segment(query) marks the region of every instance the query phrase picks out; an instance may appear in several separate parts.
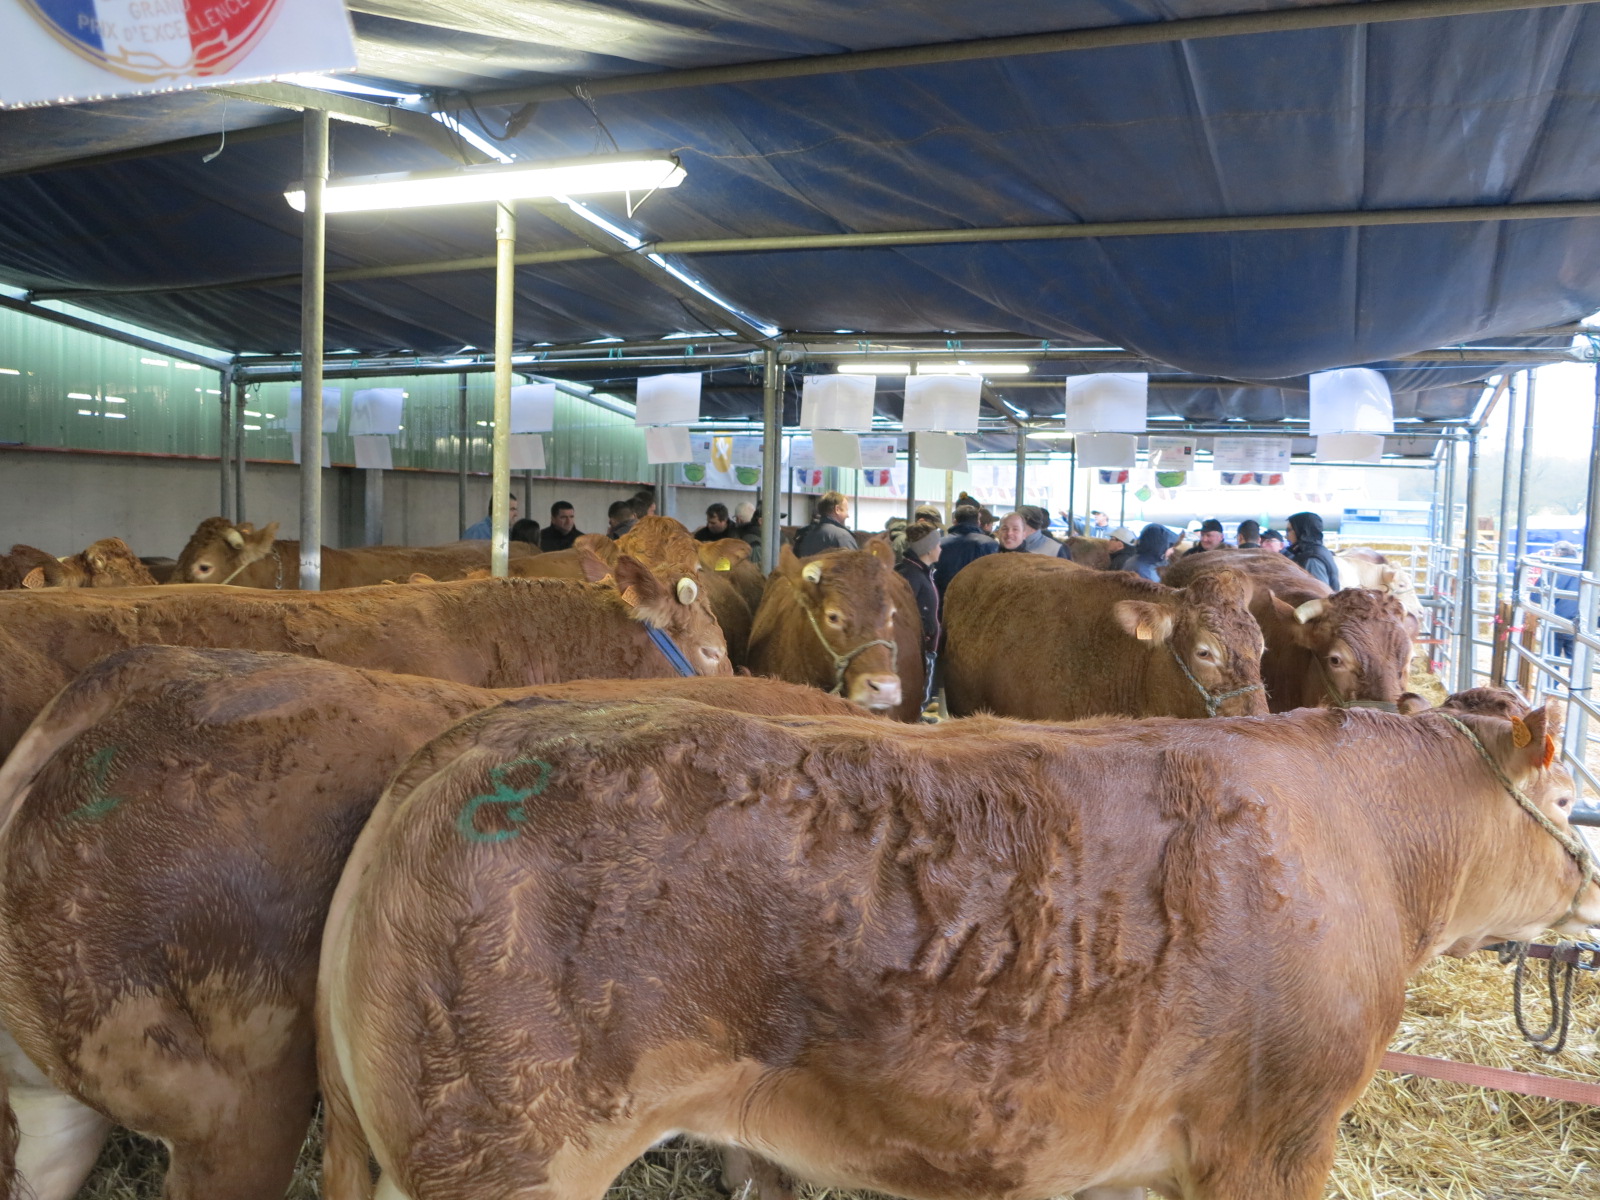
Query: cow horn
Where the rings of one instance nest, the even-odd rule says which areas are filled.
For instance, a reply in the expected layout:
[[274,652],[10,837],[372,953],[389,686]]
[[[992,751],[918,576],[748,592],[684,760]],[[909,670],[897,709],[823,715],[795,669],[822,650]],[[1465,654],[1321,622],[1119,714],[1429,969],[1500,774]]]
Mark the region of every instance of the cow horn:
[[806,564],[802,571],[802,578],[807,582],[814,584],[820,583],[823,572],[823,566],[819,561]]
[[1294,611],[1298,621],[1303,624],[1308,623],[1322,615],[1327,608],[1327,599],[1317,598],[1305,602],[1296,607]]
[[692,605],[697,601],[699,589],[695,581],[685,575],[678,580],[676,591],[678,601],[685,606]]
[[233,548],[237,550],[243,550],[245,545],[243,537],[237,529],[229,528],[224,534],[224,540]]

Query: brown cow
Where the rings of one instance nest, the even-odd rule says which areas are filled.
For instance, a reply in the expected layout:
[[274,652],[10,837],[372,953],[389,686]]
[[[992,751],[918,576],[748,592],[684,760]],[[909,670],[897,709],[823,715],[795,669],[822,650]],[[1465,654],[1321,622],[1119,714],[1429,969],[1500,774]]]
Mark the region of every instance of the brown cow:
[[0,557],[0,590],[20,589],[31,572],[57,560],[51,555],[34,547],[23,544],[16,544],[11,547],[10,553]]
[[708,569],[726,573],[753,613],[759,608],[765,590],[766,576],[753,558],[754,551],[748,542],[734,538],[727,538],[702,544],[700,551],[702,566]]
[[[1332,1161],[1339,1116],[1370,1079],[1403,1011],[1407,978],[1432,957],[1553,929],[1580,935],[1600,920],[1600,890],[1570,857],[1570,776],[1545,764],[1551,718],[1308,710],[1263,718],[1045,726],[990,718],[909,727],[857,718],[767,718],[644,703],[478,713],[434,741],[397,776],[349,860],[326,922],[318,1005],[327,1129],[327,1200],[362,1194],[369,1142],[384,1175],[381,1195],[419,1200],[598,1200],[627,1162],[671,1131],[746,1146],[820,1186],[935,1200],[1030,1199],[1148,1186],[1182,1200],[1318,1200]],[[1547,833],[1507,792],[1503,773],[1566,841]]]
[[1071,561],[1093,569],[1109,570],[1111,555],[1109,547],[1109,539],[1072,535],[1063,539],[1068,549]]
[[818,687],[843,696],[862,707],[907,721],[919,720],[925,680],[920,618],[908,584],[893,570],[893,552],[885,538],[874,537],[866,550],[837,550],[800,560],[789,546],[781,548],[779,566],[768,582],[751,628],[748,662],[753,673]]
[[1095,571],[1058,559],[1020,553],[988,555],[966,566],[951,583],[945,597],[945,693],[953,715],[983,711],[1033,719],[1072,720],[1097,715],[1203,717],[1267,712],[1260,671],[1262,636],[1245,605],[1250,589],[1242,577],[1223,573],[1187,590],[1172,589],[1128,573]]
[[55,588],[155,586],[157,581],[137,555],[120,538],[106,538],[95,542],[79,553],[57,561],[52,559],[35,567],[23,578],[21,586],[32,589]]
[[846,701],[776,681],[725,678],[584,681],[536,688],[489,690],[277,654],[140,646],[102,659],[65,688],[25,735],[0,778],[0,1011],[12,1039],[7,1073],[21,1129],[21,1172],[35,1200],[68,1200],[88,1172],[112,1122],[162,1140],[172,1149],[165,1193],[168,1198],[281,1198],[303,1140],[316,1088],[312,1026],[317,946],[327,904],[354,840],[392,772],[417,748],[458,719],[491,705],[674,697],[755,714],[851,712]]
[[[257,530],[250,524],[234,525],[222,516],[204,519],[180,554],[168,583],[232,583],[239,586],[270,589],[299,589],[299,541],[276,540],[277,521]],[[489,565],[488,541],[463,541],[439,546],[421,547],[377,546],[348,549],[322,548],[322,591],[374,585],[421,571],[438,580],[461,579],[472,568]],[[539,555],[538,549],[522,542],[511,542],[509,553],[513,559]]]
[[1250,606],[1266,640],[1261,669],[1272,711],[1287,711],[1294,708],[1357,703],[1393,706],[1406,692],[1413,630],[1399,602],[1391,596],[1354,587],[1334,592],[1282,555],[1260,550],[1218,551],[1189,557],[1167,570],[1163,581],[1180,586],[1221,570],[1245,574],[1253,588]]
[[[0,593],[0,756],[4,755],[52,695],[89,664],[105,654],[134,645],[163,644],[282,651],[354,665],[447,679],[476,686],[521,686],[579,678],[668,676],[676,672],[645,626],[666,631],[698,674],[730,674],[726,645],[705,598],[688,574],[668,567],[651,568],[620,555],[614,574],[616,586],[553,580],[484,580],[366,588],[327,593],[282,593],[243,588],[171,588]],[[607,571],[593,559],[597,579]]]

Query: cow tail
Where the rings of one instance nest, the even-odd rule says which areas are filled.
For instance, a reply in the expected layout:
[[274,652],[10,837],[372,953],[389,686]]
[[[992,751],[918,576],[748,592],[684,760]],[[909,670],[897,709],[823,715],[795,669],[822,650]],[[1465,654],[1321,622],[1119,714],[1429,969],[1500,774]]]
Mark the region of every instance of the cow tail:
[[356,1112],[329,1036],[319,1037],[318,1055],[324,1117],[324,1141],[321,1194],[324,1200],[370,1200],[375,1189],[370,1168],[370,1146]]

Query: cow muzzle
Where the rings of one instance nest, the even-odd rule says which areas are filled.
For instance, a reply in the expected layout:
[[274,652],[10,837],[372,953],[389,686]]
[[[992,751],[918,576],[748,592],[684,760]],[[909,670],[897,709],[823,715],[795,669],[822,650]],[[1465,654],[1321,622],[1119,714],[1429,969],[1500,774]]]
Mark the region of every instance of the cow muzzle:
[[897,707],[902,701],[902,686],[898,676],[891,674],[861,675],[852,682],[847,699],[853,703],[874,711],[888,710]]

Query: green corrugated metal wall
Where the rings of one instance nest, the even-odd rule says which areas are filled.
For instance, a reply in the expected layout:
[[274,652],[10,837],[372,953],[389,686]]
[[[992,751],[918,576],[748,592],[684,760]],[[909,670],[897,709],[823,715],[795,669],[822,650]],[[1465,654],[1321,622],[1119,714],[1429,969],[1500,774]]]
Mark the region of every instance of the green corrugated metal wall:
[[[0,309],[0,444],[214,457],[218,454],[221,382],[218,373],[25,315]],[[459,376],[452,374],[335,381],[342,394],[339,432],[329,437],[333,463],[353,464],[354,454],[348,431],[353,392],[362,388],[397,387],[406,392],[401,432],[393,437],[394,466],[456,471],[459,451],[458,416]],[[655,470],[647,464],[642,432],[626,417],[560,393],[555,406],[555,432],[545,435],[548,468],[538,476],[619,480],[648,480]],[[245,450],[249,459],[292,460],[289,431],[283,427],[291,384],[262,384],[248,390]],[[468,428],[472,435],[467,469],[478,474],[490,471],[489,424],[492,413],[492,375],[471,373],[467,378]]]

